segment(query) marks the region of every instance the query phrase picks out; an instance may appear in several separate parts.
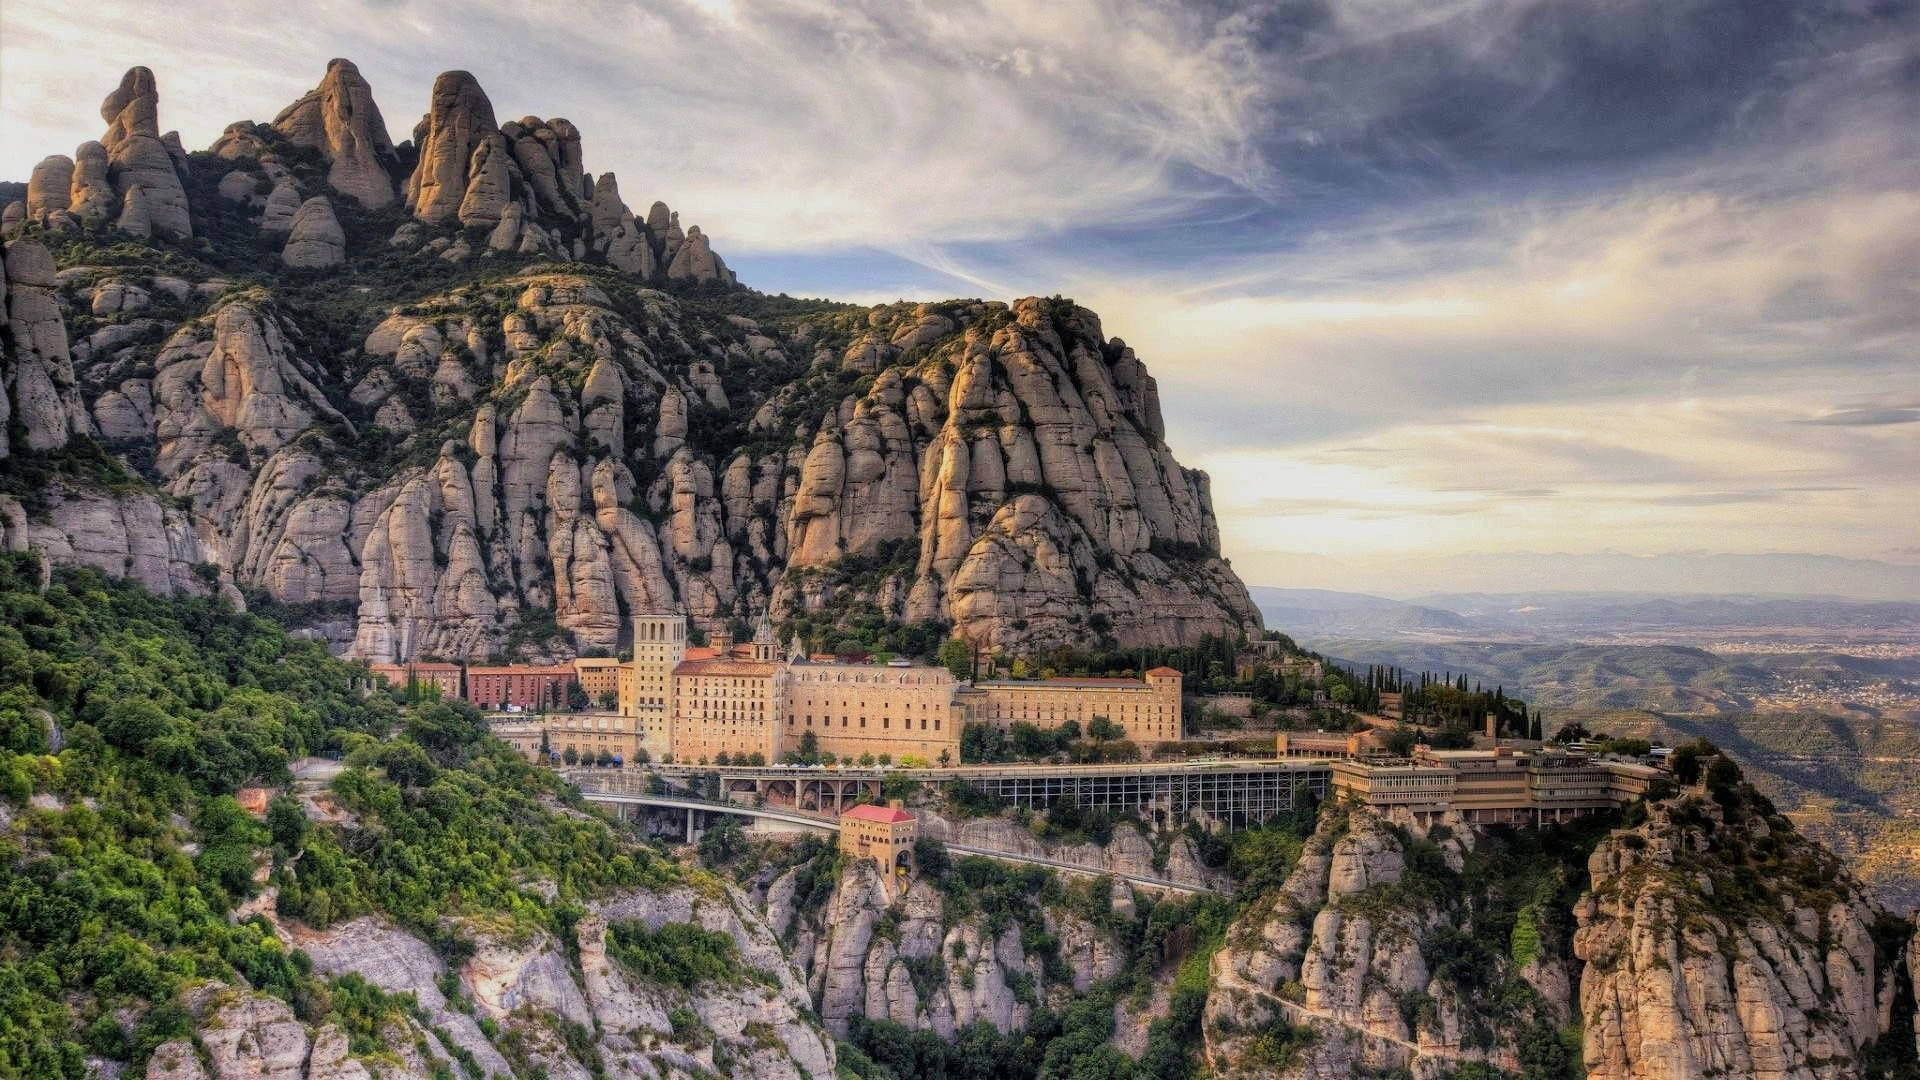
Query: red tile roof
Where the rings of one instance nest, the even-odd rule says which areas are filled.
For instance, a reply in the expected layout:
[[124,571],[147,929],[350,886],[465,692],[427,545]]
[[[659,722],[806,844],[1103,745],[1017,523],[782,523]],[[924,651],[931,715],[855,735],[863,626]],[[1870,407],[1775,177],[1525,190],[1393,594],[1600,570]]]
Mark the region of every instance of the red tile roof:
[[1158,677],[1167,676],[1180,677],[1184,674],[1179,670],[1164,666],[1149,669],[1145,675]]
[[912,815],[900,810],[884,806],[868,804],[861,804],[850,808],[842,814],[843,819],[847,817],[890,824],[910,822],[914,820]]

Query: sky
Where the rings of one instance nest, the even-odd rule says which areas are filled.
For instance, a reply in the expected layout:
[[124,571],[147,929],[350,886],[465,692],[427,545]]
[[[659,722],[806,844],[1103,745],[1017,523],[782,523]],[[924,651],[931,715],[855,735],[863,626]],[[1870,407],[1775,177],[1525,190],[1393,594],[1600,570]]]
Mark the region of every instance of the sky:
[[1106,332],[1131,343],[1159,381],[1170,443],[1182,462],[1209,471],[1226,553],[1248,583],[1383,592],[1565,588],[1826,592],[1920,600],[1920,2],[1889,0],[1355,0],[1239,4],[1000,0],[834,4],[797,0],[528,3],[325,0],[287,4],[5,1],[0,7],[0,177],[24,179],[35,160],[100,135],[97,104],[133,63],[157,72],[161,124],[203,148],[232,120],[266,120],[317,82],[331,56],[356,60],[398,141],[407,137],[439,70],[472,70],[501,117],[565,116],[581,127],[588,171],[615,170],[630,204],[666,199],[757,289],[864,302],[1063,293],[1100,312]]

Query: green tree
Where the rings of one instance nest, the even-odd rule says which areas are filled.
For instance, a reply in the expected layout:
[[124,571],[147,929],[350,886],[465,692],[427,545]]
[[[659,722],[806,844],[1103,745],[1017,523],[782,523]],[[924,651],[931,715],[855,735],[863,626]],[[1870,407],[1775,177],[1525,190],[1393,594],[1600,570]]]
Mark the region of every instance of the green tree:
[[286,794],[280,794],[269,803],[266,815],[266,826],[276,848],[290,856],[300,852],[308,830],[309,822],[298,800]]
[[973,652],[971,646],[962,638],[949,638],[940,645],[937,655],[938,663],[948,669],[956,680],[970,680],[973,676]]

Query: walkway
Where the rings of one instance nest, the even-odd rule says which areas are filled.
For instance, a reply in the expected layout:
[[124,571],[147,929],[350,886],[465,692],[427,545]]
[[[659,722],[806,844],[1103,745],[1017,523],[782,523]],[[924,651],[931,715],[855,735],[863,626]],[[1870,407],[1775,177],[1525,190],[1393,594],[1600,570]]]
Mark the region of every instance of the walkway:
[[[586,800],[616,805],[685,810],[688,815],[687,835],[690,843],[694,833],[694,814],[698,812],[721,813],[766,819],[837,833],[838,821],[828,816],[787,809],[720,802],[677,795],[602,789],[592,784],[593,777],[575,777]],[[1040,856],[948,843],[945,848],[951,853],[984,857],[1001,861],[1038,865],[1092,877],[1109,876],[1141,887],[1191,894],[1216,893],[1221,891],[1203,885],[1144,875],[1119,874],[1105,869]]]

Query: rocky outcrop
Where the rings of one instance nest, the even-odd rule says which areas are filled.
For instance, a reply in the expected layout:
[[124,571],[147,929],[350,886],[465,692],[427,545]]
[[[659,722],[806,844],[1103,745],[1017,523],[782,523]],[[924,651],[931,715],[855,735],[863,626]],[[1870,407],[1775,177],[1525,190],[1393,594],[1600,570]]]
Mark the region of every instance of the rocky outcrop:
[[420,220],[436,223],[458,216],[467,197],[472,164],[485,146],[489,159],[505,150],[504,141],[500,140],[490,100],[470,73],[461,70],[442,73],[434,83],[430,108],[413,135],[420,158],[406,188],[406,206]]
[[1127,822],[1115,827],[1111,838],[1106,844],[1049,842],[1036,837],[1030,829],[1007,815],[957,819],[949,819],[934,810],[918,809],[921,833],[952,845],[1030,856],[1124,877],[1154,878],[1226,892],[1232,889],[1226,873],[1203,865],[1193,840],[1182,832],[1163,837],[1164,850],[1157,856],[1155,842],[1143,827]]
[[370,211],[390,205],[397,198],[391,174],[399,163],[370,87],[350,60],[332,59],[319,86],[282,111],[271,125],[296,145],[320,150],[329,164],[327,183],[335,191],[353,198]]
[[1898,955],[1875,942],[1884,917],[1833,855],[1798,837],[1789,824],[1749,790],[1718,799],[1700,792],[1653,804],[1645,823],[1607,837],[1590,856],[1591,892],[1577,904],[1574,949],[1584,964],[1579,993],[1587,1075],[1598,1080],[1660,1080],[1721,1075],[1771,1079],[1859,1077],[1861,1052],[1888,1030]]
[[[1409,881],[1404,837],[1384,820],[1361,811],[1325,814],[1282,886],[1261,899],[1228,930],[1227,943],[1213,957],[1205,1022],[1205,1058],[1218,1076],[1322,1076],[1404,1069],[1419,1077],[1440,1076],[1471,1061],[1522,1072],[1517,1037],[1531,1024],[1548,1024],[1554,1003],[1536,995],[1491,1016],[1474,997],[1486,987],[1462,985],[1448,964],[1428,962],[1446,935],[1471,930],[1471,915],[1444,909],[1440,898],[1458,887],[1422,878],[1417,888]],[[1465,837],[1449,837],[1440,844],[1448,863],[1464,859]],[[1493,960],[1499,980],[1519,984],[1504,955]]]
[[[72,365],[64,318],[55,294],[58,285],[53,258],[43,244],[23,238],[6,245],[5,253],[6,358],[0,377],[5,386],[6,407],[1,417],[18,430],[23,449],[48,450],[65,444],[71,432],[87,433],[92,426],[83,404]],[[0,457],[10,447],[6,437],[0,435]]]
[[27,187],[26,213],[34,220],[45,224],[52,215],[65,215],[71,203],[74,162],[63,155],[52,155],[39,162],[32,171]]
[[[949,910],[947,899],[933,881],[917,878],[894,898],[888,895],[872,862],[857,859],[844,865],[830,899],[816,912],[794,912],[792,893],[806,866],[793,867],[769,883],[765,894],[770,925],[786,938],[829,1031],[844,1036],[854,1015],[886,1019],[947,1038],[980,1021],[1006,1033],[1025,1029],[1042,1003],[1060,1010],[1086,990],[1121,973],[1128,948],[1111,930],[1095,925],[1083,913],[1060,906],[1031,908],[1018,919],[999,922],[964,906]],[[1132,901],[1124,885],[1114,885],[1114,891]]]
[[120,200],[115,194],[109,175],[109,166],[106,148],[100,142],[90,141],[80,145],[75,152],[75,166],[70,188],[69,211],[76,219],[85,222],[100,222],[115,216],[119,211]]
[[[1246,591],[1221,559],[1204,476],[1179,467],[1162,440],[1155,388],[1135,357],[1087,312],[1060,301],[887,306],[862,312],[824,304],[775,331],[744,315],[712,320],[646,284],[732,281],[704,234],[657,201],[641,221],[610,174],[588,178],[575,125],[531,116],[499,126],[472,76],[452,71],[437,79],[405,197],[412,216],[374,255],[458,263],[471,283],[391,297],[391,276],[376,288],[349,283],[316,309],[306,280],[282,302],[271,282],[246,289],[124,267],[44,266],[27,252],[9,308],[8,413],[31,449],[59,447],[74,433],[100,437],[155,486],[155,517],[184,506],[195,552],[230,580],[288,602],[358,608],[328,625],[334,643],[369,658],[491,655],[515,640],[528,658],[619,647],[626,612],[673,607],[710,626],[766,612],[787,619],[844,609],[849,588],[891,621],[949,623],[978,644],[1015,651],[1068,642],[1175,643],[1258,623]],[[322,84],[267,126],[233,124],[196,167],[226,168],[206,214],[284,234],[282,266],[349,274],[337,204],[319,186],[374,204],[390,154],[368,90],[350,64],[334,62]],[[179,231],[175,156],[155,125],[152,77],[137,68],[111,99],[112,130],[76,153],[65,211],[57,209],[61,162],[44,166],[33,193],[38,210],[168,239]],[[53,551],[93,551],[97,537],[45,534]],[[538,642],[514,631],[523,621],[564,631]],[[84,312],[85,337],[67,343],[64,328]],[[342,329],[378,324],[356,347]]]
[[[373,918],[363,918],[320,932],[289,924],[279,928],[288,945],[305,951],[320,975],[356,974],[383,991],[413,995],[424,1023],[424,1040],[413,1034],[403,1044],[425,1043],[424,1064],[468,1054],[485,1075],[516,1075],[501,1049],[509,1037],[528,1066],[558,1077],[588,1075],[564,1029],[590,1031],[601,1065],[613,1076],[682,1076],[712,1073],[777,1080],[833,1075],[835,1048],[814,1021],[804,985],[765,925],[747,911],[744,897],[726,886],[619,892],[594,903],[576,925],[576,963],[544,930],[502,935],[486,924],[456,920],[452,931],[474,943],[472,955],[454,972],[418,937]],[[624,922],[655,930],[668,923],[688,924],[733,937],[740,962],[763,974],[760,978],[698,984],[690,989],[650,983],[626,968],[608,950],[609,927]],[[320,1059],[325,1029],[313,1035],[313,1058]],[[450,985],[462,1000],[449,1001]]]
[[280,257],[286,266],[299,269],[329,269],[345,263],[345,235],[326,196],[318,196],[304,201],[290,222],[287,241]]
[[192,237],[192,226],[185,191],[173,156],[160,136],[157,118],[158,91],[151,71],[143,66],[129,69],[117,90],[107,97],[101,107],[101,117],[110,125],[101,140],[106,153],[109,179],[122,204],[122,221],[148,225],[153,233],[177,241]]
[[730,283],[734,280],[724,263],[712,250],[707,238],[697,225],[688,231],[672,258],[666,274],[671,279],[681,279],[701,282],[722,281]]

